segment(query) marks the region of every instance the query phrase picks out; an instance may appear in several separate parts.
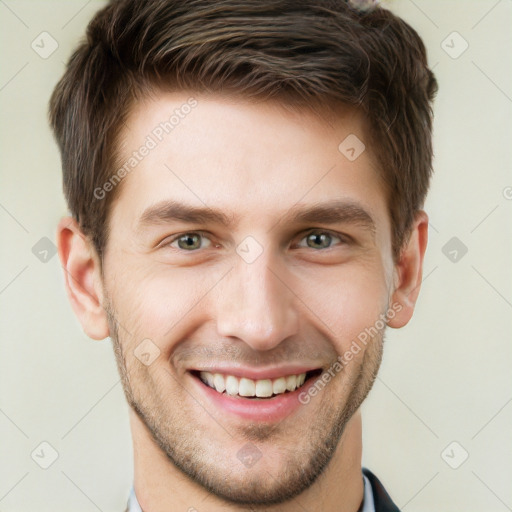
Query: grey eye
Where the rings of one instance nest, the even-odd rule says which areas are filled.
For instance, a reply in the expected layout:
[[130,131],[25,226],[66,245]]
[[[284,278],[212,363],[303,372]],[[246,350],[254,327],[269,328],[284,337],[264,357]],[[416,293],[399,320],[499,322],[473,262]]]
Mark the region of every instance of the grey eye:
[[320,248],[320,249],[329,247],[332,239],[330,235],[323,233],[315,234],[308,235],[307,239],[307,243],[309,247],[314,248]]
[[170,244],[172,246],[176,243],[178,248],[183,250],[190,251],[196,250],[210,244],[209,240],[198,233],[187,233],[178,237],[175,241]]
[[325,249],[331,247],[336,242],[342,242],[341,238],[330,233],[321,231],[312,232],[307,235],[303,238],[299,244],[299,247],[306,247],[314,249]]

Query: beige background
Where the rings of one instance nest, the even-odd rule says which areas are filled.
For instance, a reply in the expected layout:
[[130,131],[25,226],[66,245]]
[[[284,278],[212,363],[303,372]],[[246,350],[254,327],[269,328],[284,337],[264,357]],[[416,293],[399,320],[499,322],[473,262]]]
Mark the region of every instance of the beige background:
[[[423,289],[414,319],[404,330],[389,332],[381,374],[364,407],[364,464],[380,477],[399,506],[407,512],[433,511],[500,512],[512,509],[512,445],[510,441],[512,418],[512,328],[512,175],[511,171],[512,111],[512,1],[391,0],[385,3],[407,20],[423,35],[440,87],[436,108],[435,135],[435,176],[427,205],[431,220],[430,238]],[[0,0],[0,43],[2,63],[0,74],[1,148],[0,224],[1,228],[0,279],[0,508],[1,512],[83,512],[123,510],[132,476],[131,444],[125,404],[109,341],[93,342],[84,335],[67,302],[57,255],[43,263],[31,251],[43,236],[55,241],[55,225],[66,209],[61,190],[59,156],[46,122],[47,100],[87,22],[103,2],[95,1],[28,1]],[[31,46],[34,39],[40,53],[52,49],[49,36],[38,36],[45,30],[58,42],[57,51],[43,59]],[[59,453],[56,461],[45,471],[35,461],[51,463],[51,449],[39,444],[45,440]],[[455,236],[460,247],[442,248]],[[451,466],[459,465],[467,451],[469,458],[455,470]],[[462,257],[460,242],[469,249]]]

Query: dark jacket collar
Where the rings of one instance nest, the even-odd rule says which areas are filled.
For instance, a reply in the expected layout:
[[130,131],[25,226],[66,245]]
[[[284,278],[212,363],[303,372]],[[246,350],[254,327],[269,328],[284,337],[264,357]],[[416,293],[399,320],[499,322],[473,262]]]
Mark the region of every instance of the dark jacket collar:
[[377,477],[370,471],[366,468],[363,468],[362,470],[364,474],[369,480],[371,484],[372,488],[373,498],[374,496],[375,510],[377,512],[400,512],[399,508],[396,506]]

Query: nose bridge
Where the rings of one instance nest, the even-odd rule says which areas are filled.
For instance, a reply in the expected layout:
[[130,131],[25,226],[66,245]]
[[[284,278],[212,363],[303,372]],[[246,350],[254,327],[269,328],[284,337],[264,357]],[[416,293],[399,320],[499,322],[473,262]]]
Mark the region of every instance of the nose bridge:
[[299,316],[296,310],[294,296],[290,289],[284,283],[284,275],[280,276],[282,271],[271,253],[264,252],[254,261],[249,263],[238,257],[235,265],[219,291],[221,295],[218,300],[217,321],[218,332],[221,336],[238,338],[246,343],[256,350],[269,350],[277,346],[282,340],[297,333]]

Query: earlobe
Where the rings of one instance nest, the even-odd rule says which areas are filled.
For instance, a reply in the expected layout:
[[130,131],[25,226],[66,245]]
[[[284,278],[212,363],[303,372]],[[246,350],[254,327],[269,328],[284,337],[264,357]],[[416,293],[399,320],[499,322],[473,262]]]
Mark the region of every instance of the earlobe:
[[89,239],[84,235],[76,221],[70,217],[65,217],[59,222],[57,230],[58,253],[64,273],[66,290],[73,309],[82,326],[85,333],[91,338],[99,340],[109,337],[109,332],[107,316],[103,307],[103,290],[99,258]]
[[391,304],[396,313],[393,317],[388,320],[388,326],[395,328],[399,328],[405,326],[411,319],[421,286],[423,262],[428,239],[428,215],[423,211],[419,211],[416,215],[409,239],[402,249],[399,261],[395,266],[396,276],[397,276],[395,288],[391,300]]

